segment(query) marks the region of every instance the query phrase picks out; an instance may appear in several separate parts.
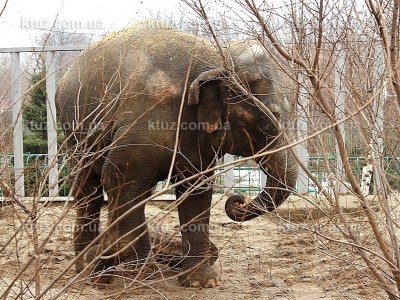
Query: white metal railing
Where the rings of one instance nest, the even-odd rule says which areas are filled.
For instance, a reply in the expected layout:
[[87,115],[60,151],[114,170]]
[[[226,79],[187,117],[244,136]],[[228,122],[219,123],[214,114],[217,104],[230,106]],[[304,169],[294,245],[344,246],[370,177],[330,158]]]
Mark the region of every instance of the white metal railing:
[[27,52],[41,52],[45,53],[46,74],[46,89],[48,144],[49,168],[49,196],[58,196],[58,178],[57,155],[57,122],[55,106],[56,78],[56,63],[54,53],[58,51],[80,51],[88,47],[86,46],[47,46],[45,47],[30,47],[8,48],[0,48],[0,53],[10,53],[11,57],[11,97],[12,111],[13,133],[13,149],[15,158],[14,165],[15,187],[15,193],[19,196],[23,197],[25,193],[24,188],[23,136],[22,113],[22,89],[21,78],[20,53]]

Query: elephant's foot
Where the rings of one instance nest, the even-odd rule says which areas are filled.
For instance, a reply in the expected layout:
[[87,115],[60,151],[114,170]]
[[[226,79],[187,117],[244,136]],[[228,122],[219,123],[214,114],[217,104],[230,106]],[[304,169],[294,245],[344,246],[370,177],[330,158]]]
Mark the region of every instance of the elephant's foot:
[[[103,260],[98,258],[98,254],[101,252],[98,246],[94,246],[87,251],[83,257],[82,264],[83,267],[91,266],[88,268],[90,271],[89,277],[95,287],[103,288],[113,282],[114,278],[112,270],[116,260],[115,258]],[[78,265],[75,266],[78,268]]]
[[[181,270],[183,266],[183,262],[185,258],[182,254],[183,251],[181,237],[176,236],[170,237],[165,233],[157,231],[153,231],[150,235],[154,254],[157,262],[161,264],[167,265],[177,270]],[[214,243],[210,240],[210,264],[212,267],[218,258],[218,249]]]
[[210,265],[206,268],[202,267],[202,268],[195,269],[192,271],[188,270],[186,271],[182,271],[182,274],[178,278],[180,284],[187,287],[194,287],[198,288],[202,287],[211,288],[218,286],[219,280],[219,276]]
[[[75,267],[76,273],[80,273],[93,261],[96,256],[97,246],[93,246],[95,247],[91,247],[86,253],[76,260],[75,265]],[[84,250],[84,249],[79,250],[75,250],[75,256],[77,257],[80,253],[80,252]],[[92,267],[87,269],[87,271],[88,271],[94,268]]]
[[[130,251],[118,251],[116,248],[112,249],[106,253],[100,253],[102,252],[99,246],[95,246],[88,250],[83,257],[83,260],[77,261],[76,267],[77,271],[82,270],[87,266],[90,265],[89,272],[90,272],[89,276],[92,282],[97,286],[104,286],[113,282],[117,268],[119,271],[128,270],[137,270],[142,268],[148,260],[150,250],[149,243],[142,239],[138,245],[137,251],[131,247],[127,249]],[[120,244],[119,249],[123,248]]]

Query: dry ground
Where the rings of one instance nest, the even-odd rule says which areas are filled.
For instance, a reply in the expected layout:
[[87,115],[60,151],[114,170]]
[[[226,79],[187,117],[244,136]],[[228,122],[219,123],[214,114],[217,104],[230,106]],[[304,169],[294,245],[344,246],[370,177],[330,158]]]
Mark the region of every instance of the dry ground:
[[[179,286],[175,277],[178,273],[161,266],[156,274],[147,273],[148,277],[135,278],[135,273],[124,272],[106,289],[95,288],[87,281],[82,280],[72,285],[58,299],[211,299],[217,300],[245,298],[250,299],[385,299],[385,295],[375,284],[369,272],[361,260],[350,247],[341,245],[325,239],[313,233],[317,227],[321,233],[340,239],[338,230],[327,216],[313,206],[315,199],[309,202],[294,196],[275,212],[242,224],[232,223],[223,211],[224,201],[219,197],[214,197],[214,207],[212,211],[211,238],[219,248],[220,256],[214,267],[220,275],[220,285],[213,289],[186,288]],[[6,298],[3,294],[3,299],[34,299],[35,287],[33,281],[35,264],[31,263],[24,272],[24,266],[29,259],[35,260],[33,253],[32,226],[23,226],[15,239],[11,238],[27,216],[13,206],[3,206],[0,215],[0,264],[0,295],[12,286]],[[74,216],[74,211],[70,210],[42,250],[36,262],[40,263],[40,280],[42,291],[58,275],[67,268],[73,258],[72,232]],[[152,224],[168,234],[177,230],[178,222],[177,211],[166,213],[165,209],[172,203],[158,201],[147,204],[146,213]],[[64,204],[53,204],[42,208],[38,224],[42,240],[62,213]],[[365,221],[360,217],[357,201],[350,197],[343,197],[342,201],[350,215],[354,216],[354,227]],[[58,280],[46,295],[44,299],[52,299],[68,282],[75,274],[73,268]],[[15,277],[19,278],[12,284]],[[158,269],[153,266],[153,271]]]

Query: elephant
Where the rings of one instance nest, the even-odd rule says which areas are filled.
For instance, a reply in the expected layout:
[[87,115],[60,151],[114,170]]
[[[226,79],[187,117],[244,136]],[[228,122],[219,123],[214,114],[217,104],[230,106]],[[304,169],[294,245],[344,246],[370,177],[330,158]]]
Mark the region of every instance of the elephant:
[[[175,187],[182,239],[183,258],[178,280],[181,285],[192,287],[216,287],[220,277],[212,266],[216,258],[216,247],[210,240],[209,224],[213,186],[210,181],[216,161],[226,153],[246,157],[256,156],[255,160],[267,175],[266,185],[258,196],[247,202],[239,195],[231,195],[226,202],[226,214],[234,221],[246,221],[273,210],[287,198],[294,189],[298,171],[298,164],[288,142],[292,138],[290,104],[277,83],[277,72],[272,59],[257,41],[234,42],[219,48],[211,40],[164,26],[147,26],[139,24],[109,35],[83,51],[60,80],[57,87],[56,105],[67,139],[68,150],[72,163],[69,174],[74,183],[73,195],[77,205],[74,239],[77,273],[95,259],[93,274],[100,273],[95,282],[106,285],[112,281],[114,266],[127,261],[145,264],[152,250],[145,215],[145,203],[157,183],[168,178],[179,184]],[[95,243],[100,233],[99,226],[100,210],[104,200],[104,192],[108,195],[108,226],[101,243]],[[285,136],[279,128],[277,121],[284,128]]]

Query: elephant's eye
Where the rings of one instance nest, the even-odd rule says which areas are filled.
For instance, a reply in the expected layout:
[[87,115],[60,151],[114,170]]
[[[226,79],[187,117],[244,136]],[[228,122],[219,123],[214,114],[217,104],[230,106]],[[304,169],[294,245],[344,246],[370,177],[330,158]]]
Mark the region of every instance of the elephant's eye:
[[258,122],[259,125],[267,125],[269,121],[269,119],[265,116],[258,118],[257,122]]
[[269,119],[265,116],[258,118],[257,122],[257,126],[262,129],[263,129],[269,126],[271,122],[270,123]]

